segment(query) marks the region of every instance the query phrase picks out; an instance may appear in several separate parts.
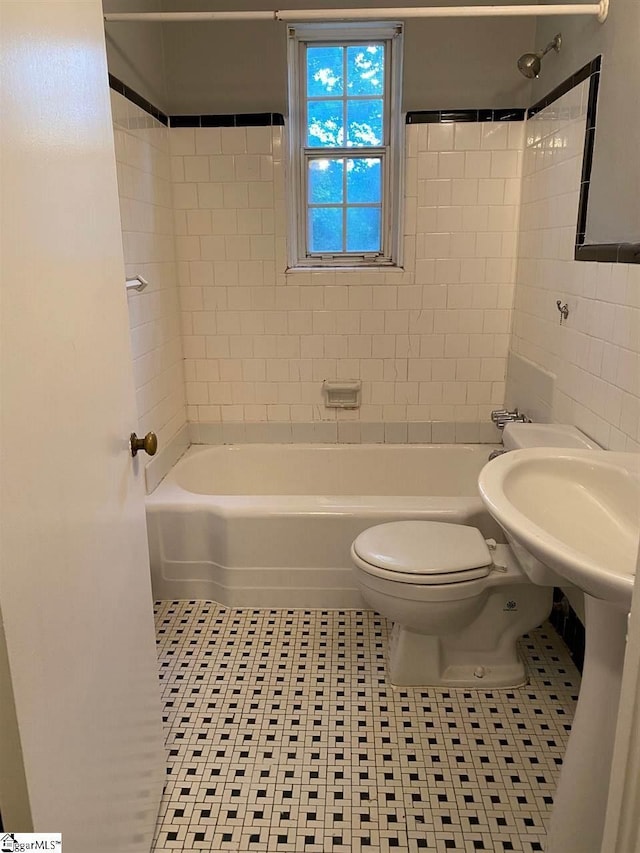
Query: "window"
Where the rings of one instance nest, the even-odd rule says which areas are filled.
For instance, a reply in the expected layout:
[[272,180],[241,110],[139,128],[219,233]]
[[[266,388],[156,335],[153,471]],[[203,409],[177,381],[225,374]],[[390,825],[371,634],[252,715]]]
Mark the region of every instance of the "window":
[[291,194],[289,240],[289,267],[345,267],[399,265],[401,178],[401,142],[402,124],[400,115],[402,26],[396,22],[383,24],[320,24],[289,27],[289,129]]

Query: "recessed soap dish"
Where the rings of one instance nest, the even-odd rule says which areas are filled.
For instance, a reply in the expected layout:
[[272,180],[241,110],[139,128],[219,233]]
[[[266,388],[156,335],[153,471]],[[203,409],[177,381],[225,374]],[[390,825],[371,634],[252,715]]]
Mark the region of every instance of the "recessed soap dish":
[[334,408],[352,409],[359,408],[360,404],[361,380],[325,380],[323,383],[323,392],[325,396],[325,407]]

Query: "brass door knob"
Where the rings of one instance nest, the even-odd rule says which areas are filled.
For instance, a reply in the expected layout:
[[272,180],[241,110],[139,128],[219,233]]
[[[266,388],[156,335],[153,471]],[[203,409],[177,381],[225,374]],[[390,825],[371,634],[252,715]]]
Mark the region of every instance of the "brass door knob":
[[155,455],[158,446],[158,442],[156,434],[152,432],[148,432],[143,438],[138,438],[135,432],[133,432],[130,437],[130,442],[131,454],[134,458],[140,450],[144,450],[147,454],[151,456]]

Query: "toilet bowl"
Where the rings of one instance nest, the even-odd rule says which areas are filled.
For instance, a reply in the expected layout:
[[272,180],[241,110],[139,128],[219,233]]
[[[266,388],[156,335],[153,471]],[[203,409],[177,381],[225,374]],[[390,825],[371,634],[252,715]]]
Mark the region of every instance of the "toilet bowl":
[[[551,611],[553,586],[560,585],[568,596],[581,592],[569,589],[565,582],[513,542],[511,547],[484,540],[479,530],[465,525],[422,521],[405,521],[378,525],[362,532],[352,544],[351,554],[360,591],[366,603],[393,622],[388,649],[388,663],[391,682],[399,686],[432,685],[467,687],[514,687],[527,682],[527,674],[517,651],[518,638],[544,621]],[[552,424],[510,423],[503,430],[504,451],[529,447],[563,447],[598,448],[589,438],[572,425]],[[571,603],[580,610],[581,604],[574,595]]]
[[552,602],[552,589],[534,586],[523,572],[509,547],[485,541],[480,531],[470,526],[426,521],[400,521],[375,526],[361,533],[353,542],[351,554],[359,587],[366,603],[393,622],[388,651],[389,672],[392,683],[399,686],[432,685],[467,687],[512,687],[526,683],[527,673],[515,647],[519,637],[541,623],[549,614]]

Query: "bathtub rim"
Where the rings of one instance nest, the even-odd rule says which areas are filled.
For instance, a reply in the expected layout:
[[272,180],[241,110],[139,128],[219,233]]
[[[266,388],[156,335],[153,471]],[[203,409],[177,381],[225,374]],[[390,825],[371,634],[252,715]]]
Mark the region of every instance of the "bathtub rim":
[[[326,542],[336,544],[344,535],[341,519],[348,527],[353,521],[361,528],[349,536],[349,544],[361,530],[379,523],[408,519],[468,524],[480,527],[487,522],[497,526],[486,511],[479,494],[465,496],[413,495],[310,495],[202,494],[188,491],[177,483],[174,472],[179,460],[146,501],[148,523],[152,585],[155,597],[164,600],[189,600],[202,597],[215,600],[224,606],[362,609],[364,603],[354,580],[352,567],[342,560],[329,557],[326,563],[319,565],[275,559],[270,550],[267,555],[260,549],[251,560],[221,558],[215,554],[172,556],[165,551],[161,531],[163,515],[200,516],[204,525],[213,521],[222,527],[223,536],[232,536],[235,524],[290,523],[327,524]],[[422,444],[398,445],[404,448],[467,448],[491,452],[489,445],[452,443],[445,445]],[[193,445],[181,458],[219,449],[235,445]],[[350,450],[369,447],[381,450],[385,445],[339,445]],[[305,445],[301,448],[324,447],[336,450],[336,444]],[[285,526],[276,541],[288,541]],[[502,542],[500,531],[485,534]],[[248,529],[246,541],[258,541]],[[257,571],[261,572],[259,578],[252,576]]]
[[227,448],[293,448],[309,449],[316,448],[329,450],[348,449],[357,452],[363,449],[401,448],[406,449],[455,449],[469,450],[486,449],[488,462],[488,453],[501,446],[476,443],[453,443],[373,444],[369,443],[349,444],[320,443],[314,444],[264,443],[238,444],[190,445],[156,486],[145,498],[146,507],[149,511],[172,508],[176,509],[214,507],[222,514],[234,515],[253,511],[257,514],[309,512],[334,513],[349,511],[384,510],[395,509],[398,503],[398,511],[418,511],[452,506],[460,507],[460,502],[468,500],[475,506],[480,498],[479,491],[477,495],[443,496],[431,494],[419,495],[348,495],[319,493],[315,494],[253,494],[197,493],[184,488],[176,481],[175,470],[184,461],[200,454]]

